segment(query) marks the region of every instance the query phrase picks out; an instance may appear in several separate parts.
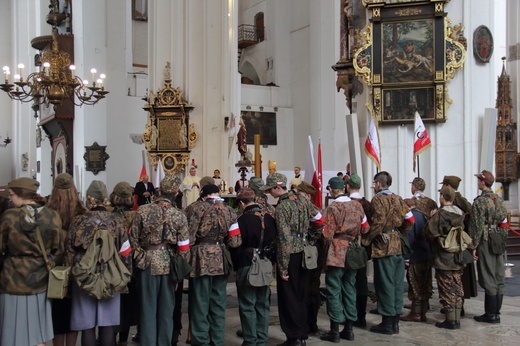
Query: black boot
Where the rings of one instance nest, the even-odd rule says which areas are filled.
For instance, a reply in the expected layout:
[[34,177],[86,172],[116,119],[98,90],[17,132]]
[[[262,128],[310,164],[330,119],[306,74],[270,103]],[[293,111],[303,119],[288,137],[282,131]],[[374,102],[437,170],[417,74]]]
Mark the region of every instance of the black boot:
[[364,328],[366,327],[366,312],[367,298],[369,298],[365,295],[359,295],[356,297],[357,315],[357,319],[353,324],[354,326]]
[[441,328],[453,330],[454,329],[460,329],[460,324],[456,319],[455,315],[456,315],[455,311],[451,312],[447,312],[445,313],[446,317],[445,321],[441,322],[437,322],[435,325],[436,327]]
[[335,342],[333,343],[338,343],[340,342],[339,323],[331,321],[330,324],[330,331],[320,335],[320,339],[326,341]]
[[353,327],[353,323],[352,321],[346,320],[345,325],[343,329],[340,333],[340,337],[341,339],[345,339],[351,341],[355,340],[354,339],[354,335],[352,327]]
[[399,327],[400,315],[396,315],[394,316],[393,317],[393,324],[392,322],[393,332],[395,334],[399,334]]
[[500,315],[501,308],[502,306],[503,298],[503,294],[498,294],[497,297],[497,309],[496,314],[499,315]]
[[390,335],[394,334],[393,321],[394,317],[392,316],[382,316],[382,322],[376,326],[372,326],[370,329],[371,332],[379,333],[383,334]]
[[500,315],[497,313],[498,309],[498,295],[491,296],[486,294],[485,297],[485,314],[478,316],[474,316],[474,319],[479,322],[488,323],[500,323]]

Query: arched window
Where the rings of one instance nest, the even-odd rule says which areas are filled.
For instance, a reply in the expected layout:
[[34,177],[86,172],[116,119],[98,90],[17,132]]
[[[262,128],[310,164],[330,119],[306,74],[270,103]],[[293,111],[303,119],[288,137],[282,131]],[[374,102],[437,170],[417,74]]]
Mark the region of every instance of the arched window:
[[255,26],[256,30],[257,42],[261,42],[264,41],[265,37],[264,30],[264,13],[262,12],[255,14]]

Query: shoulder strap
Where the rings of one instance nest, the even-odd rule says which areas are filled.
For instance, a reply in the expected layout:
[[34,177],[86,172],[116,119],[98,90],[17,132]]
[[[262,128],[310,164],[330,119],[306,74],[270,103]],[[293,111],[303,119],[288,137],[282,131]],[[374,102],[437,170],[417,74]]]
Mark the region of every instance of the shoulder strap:
[[255,212],[255,216],[256,215],[260,218],[261,222],[261,235],[259,244],[258,249],[262,249],[263,241],[264,237],[265,223],[264,219],[266,211],[262,209],[260,212]]
[[36,231],[36,233],[38,240],[41,252],[42,252],[46,265],[46,266],[49,271],[51,270],[49,260],[46,253],[44,244],[42,238],[41,233],[39,228],[37,228]]

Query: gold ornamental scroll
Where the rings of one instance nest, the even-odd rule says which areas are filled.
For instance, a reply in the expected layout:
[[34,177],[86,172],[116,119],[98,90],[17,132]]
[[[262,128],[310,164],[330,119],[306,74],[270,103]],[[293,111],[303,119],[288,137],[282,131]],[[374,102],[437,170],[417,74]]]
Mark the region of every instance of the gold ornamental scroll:
[[262,178],[262,168],[261,164],[262,164],[261,160],[260,147],[260,135],[255,133],[254,138],[254,154],[255,152],[254,166],[255,176],[261,178]]

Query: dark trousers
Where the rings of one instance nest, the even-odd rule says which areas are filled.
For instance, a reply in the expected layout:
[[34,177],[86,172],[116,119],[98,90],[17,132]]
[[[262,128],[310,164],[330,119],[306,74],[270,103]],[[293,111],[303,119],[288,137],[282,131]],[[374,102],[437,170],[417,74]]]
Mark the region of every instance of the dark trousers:
[[400,315],[403,307],[404,283],[404,275],[405,269],[403,256],[399,255],[390,255],[390,256],[379,258],[373,258],[374,270],[374,283],[378,300],[377,304],[378,313],[385,317]]
[[180,331],[182,328],[182,302],[183,292],[184,280],[180,280],[182,281],[178,282],[177,287],[174,294],[175,294],[175,306],[173,316],[174,325],[173,327],[174,331],[176,330]]
[[503,295],[505,287],[505,270],[504,255],[495,255],[490,250],[489,241],[482,241],[477,248],[478,259],[477,264],[478,277],[479,285],[485,290],[485,294],[490,296]]
[[348,268],[343,268],[328,266],[326,274],[327,300],[327,313],[331,321],[339,323],[343,322],[346,320],[353,321],[357,321],[356,299],[355,278],[356,274],[356,270],[352,270]]
[[173,319],[172,319],[175,302],[173,283],[168,275],[151,275],[151,267],[149,267],[140,273],[139,280],[139,287],[141,300],[140,331],[140,341],[142,345],[171,345],[173,329]]
[[294,339],[298,338],[307,339],[308,335],[307,322],[307,308],[306,303],[309,275],[308,270],[302,268],[302,260],[303,252],[291,254],[288,269],[289,281],[284,281],[278,275],[277,280],[278,308],[280,322],[282,330],[286,335],[287,339]]

